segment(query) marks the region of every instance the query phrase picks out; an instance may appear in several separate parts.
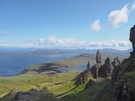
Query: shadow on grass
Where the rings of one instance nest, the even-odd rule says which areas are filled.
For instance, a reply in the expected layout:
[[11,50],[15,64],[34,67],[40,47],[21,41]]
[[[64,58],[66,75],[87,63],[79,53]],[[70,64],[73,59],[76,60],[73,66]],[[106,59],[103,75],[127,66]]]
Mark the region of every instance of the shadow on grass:
[[79,86],[75,86],[75,87],[64,93],[57,95],[57,97],[63,96],[64,95],[72,91],[78,87]]
[[99,92],[103,89],[106,84],[106,81],[103,82],[99,83],[98,83],[95,85],[91,85],[88,87],[85,86],[84,89],[80,89],[80,86],[78,90],[79,91],[74,91],[74,93],[66,95],[61,98],[62,101],[94,101]]

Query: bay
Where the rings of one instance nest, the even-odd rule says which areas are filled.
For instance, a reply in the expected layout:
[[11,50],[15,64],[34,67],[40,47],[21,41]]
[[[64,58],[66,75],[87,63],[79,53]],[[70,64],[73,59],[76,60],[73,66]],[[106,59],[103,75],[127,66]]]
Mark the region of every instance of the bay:
[[45,63],[49,62],[53,62],[63,60],[70,57],[77,55],[78,54],[55,54],[51,55],[42,55],[30,56],[32,55],[28,56],[30,55],[26,56],[27,55],[23,56],[22,55],[18,56],[20,55],[14,56],[0,56],[0,76],[13,76],[19,73],[30,66],[34,64]]

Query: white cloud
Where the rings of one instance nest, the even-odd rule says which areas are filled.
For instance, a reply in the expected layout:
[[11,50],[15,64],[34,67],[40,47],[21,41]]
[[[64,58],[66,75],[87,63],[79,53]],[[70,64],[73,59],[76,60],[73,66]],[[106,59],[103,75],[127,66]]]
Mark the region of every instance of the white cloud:
[[132,5],[131,10],[135,10],[135,0]]
[[59,39],[55,37],[50,36],[52,37],[50,37],[46,39],[29,40],[27,40],[16,44],[6,43],[0,43],[0,47],[17,47],[32,48],[73,48],[88,49],[93,49],[106,48],[121,49],[130,49],[131,47],[131,43],[128,41],[124,41],[114,40],[102,42],[101,41],[91,42],[78,41],[78,40],[66,38],[62,39]]
[[115,10],[111,11],[108,17],[109,17],[109,20],[112,26],[115,27],[119,27],[120,24],[126,22],[128,22],[128,7],[126,4],[124,7],[118,10]]
[[101,30],[101,27],[100,20],[98,20],[94,21],[91,25],[90,28],[92,31],[96,31],[97,32]]
[[[131,43],[128,41],[118,41],[114,40],[102,42],[99,41],[95,42],[88,42],[80,41],[73,39],[66,38],[64,39],[59,39],[55,37],[50,37],[46,39],[30,40],[28,40],[24,42],[14,45],[17,46],[23,47],[36,48],[76,48],[87,49],[91,49],[106,48],[121,49],[127,49],[131,48]],[[1,47],[1,43],[0,45]]]

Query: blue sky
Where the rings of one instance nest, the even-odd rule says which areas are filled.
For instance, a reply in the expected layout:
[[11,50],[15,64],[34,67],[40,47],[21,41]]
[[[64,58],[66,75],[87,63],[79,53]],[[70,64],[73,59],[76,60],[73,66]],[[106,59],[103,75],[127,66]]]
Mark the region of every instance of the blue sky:
[[0,0],[0,46],[10,46],[33,47],[43,47],[41,48],[48,47],[65,47],[88,48],[115,48],[124,47],[125,49],[131,46],[128,40],[129,38],[129,31],[131,27],[135,24],[135,1],[131,0],[120,0],[116,1],[112,0],[74,0]]

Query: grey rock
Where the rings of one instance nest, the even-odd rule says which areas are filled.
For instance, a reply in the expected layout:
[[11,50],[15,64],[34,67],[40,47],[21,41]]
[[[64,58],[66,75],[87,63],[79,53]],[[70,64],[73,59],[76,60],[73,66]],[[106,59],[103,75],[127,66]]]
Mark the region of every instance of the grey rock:
[[99,70],[102,65],[101,62],[102,62],[101,55],[99,50],[97,50],[96,57],[96,63],[91,69],[92,74],[94,78],[98,78],[99,76]]
[[101,68],[99,70],[99,76],[103,77],[107,77],[111,76],[113,71],[113,67],[110,61],[110,59],[111,58],[107,57],[103,66],[101,66]]
[[119,59],[117,58],[119,57],[113,59],[115,60],[112,62],[112,64],[114,68],[118,68],[119,65],[120,67],[120,63],[121,64]]
[[100,64],[102,63],[96,63],[91,69],[92,74],[94,78],[98,78],[99,76],[99,70],[102,65]]
[[79,79],[79,84],[80,84],[84,83],[88,81],[90,77],[93,77],[91,72],[90,63],[88,62],[86,69],[84,72],[80,73],[80,76],[78,77]]
[[132,55],[134,58],[135,54],[135,24],[130,30],[130,35],[129,39],[132,44],[133,50],[131,53],[131,57]]
[[56,98],[53,94],[43,92],[45,91],[43,90],[30,89],[29,91],[23,92],[21,91],[16,93],[15,96],[15,101],[53,101],[51,100],[56,101],[60,101],[60,100]]
[[102,62],[101,55],[99,50],[97,50],[96,57],[96,63],[101,63]]

